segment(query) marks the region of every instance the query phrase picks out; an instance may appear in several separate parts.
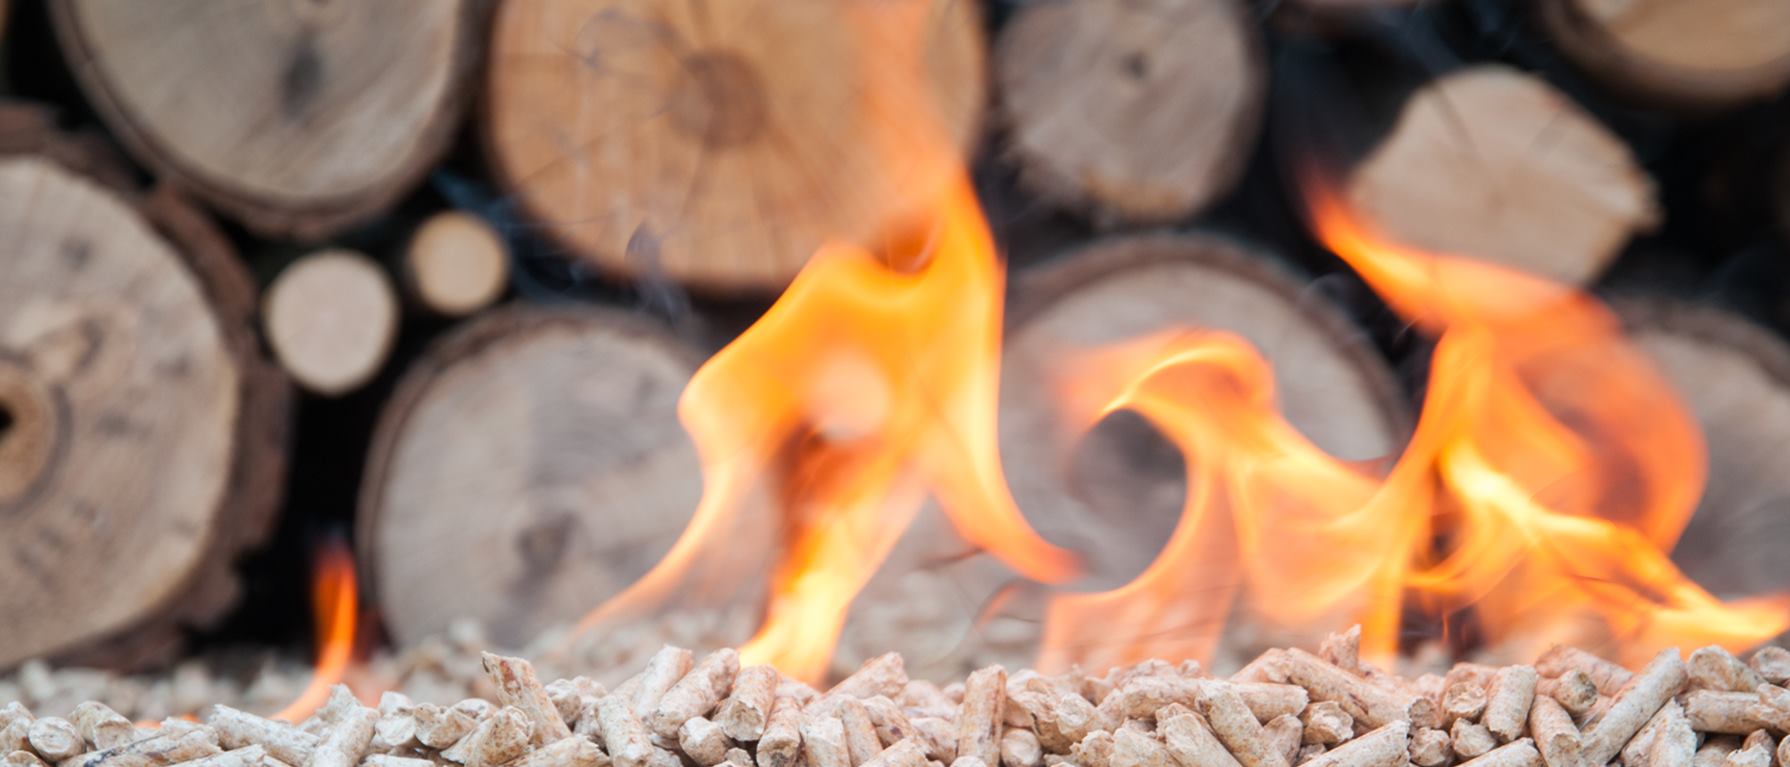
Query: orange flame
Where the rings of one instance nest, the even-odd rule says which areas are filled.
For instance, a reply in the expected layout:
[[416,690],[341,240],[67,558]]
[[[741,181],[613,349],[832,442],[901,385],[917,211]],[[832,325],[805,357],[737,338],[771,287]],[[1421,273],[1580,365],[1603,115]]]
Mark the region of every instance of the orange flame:
[[[1416,327],[1436,337],[1433,368],[1419,424],[1404,452],[1385,471],[1371,471],[1328,456],[1280,418],[1267,365],[1244,342],[1225,334],[1183,330],[1068,354],[1060,390],[1071,423],[1081,434],[1116,409],[1136,410],[1179,447],[1187,459],[1189,496],[1170,542],[1143,575],[1113,592],[1057,595],[1048,608],[1040,666],[1207,656],[1240,606],[1268,624],[1329,629],[1361,622],[1364,654],[1383,659],[1395,650],[1401,622],[1414,610],[1440,620],[1472,610],[1488,639],[1514,654],[1565,640],[1637,659],[1673,643],[1748,645],[1790,626],[1790,598],[1721,602],[1681,575],[1665,557],[1695,506],[1704,477],[1701,438],[1664,383],[1622,339],[1605,309],[1570,289],[1473,261],[1407,250],[1369,235],[1323,184],[1310,186],[1316,232]],[[1072,556],[1039,538],[1013,504],[997,458],[995,416],[1004,272],[969,185],[920,89],[928,0],[852,5],[866,15],[843,28],[863,53],[861,118],[898,122],[908,130],[879,132],[859,149],[878,168],[906,171],[909,205],[933,223],[927,247],[898,249],[881,260],[854,244],[824,246],[764,317],[697,371],[678,405],[703,467],[705,493],[688,528],[654,570],[587,616],[579,628],[658,609],[676,597],[734,602],[745,589],[765,591],[764,621],[741,655],[811,681],[822,676],[851,602],[883,562],[928,495],[936,496],[962,537],[1031,579],[1059,584],[1077,569]],[[769,584],[750,583],[741,574],[769,573]]]
[[1106,593],[1059,596],[1050,606],[1041,666],[1206,656],[1241,595],[1248,610],[1271,624],[1333,627],[1360,622],[1364,654],[1384,658],[1395,649],[1401,617],[1409,606],[1439,620],[1471,608],[1492,645],[1518,657],[1564,641],[1606,649],[1633,663],[1674,644],[1750,646],[1790,626],[1790,599],[1780,596],[1723,603],[1680,574],[1666,555],[1695,508],[1705,476],[1701,436],[1666,384],[1621,337],[1617,323],[1601,305],[1574,290],[1492,265],[1404,248],[1373,236],[1321,182],[1307,183],[1316,233],[1409,320],[1437,337],[1430,379],[1419,423],[1406,449],[1384,478],[1361,473],[1310,444],[1278,415],[1266,364],[1239,340],[1217,334],[1168,334],[1089,352],[1070,360],[1062,398],[1073,422],[1085,428],[1115,409],[1134,409],[1183,450],[1189,469],[1189,495],[1177,532],[1152,566],[1129,584]]
[[339,538],[332,538],[319,550],[312,587],[312,596],[316,634],[317,656],[311,678],[303,692],[284,708],[269,717],[297,723],[307,717],[326,701],[333,686],[342,680],[352,660],[355,641],[357,613],[357,584],[354,563],[347,544]]
[[680,401],[679,415],[696,444],[704,470],[705,494],[690,525],[658,567],[587,619],[584,625],[657,604],[700,564],[722,579],[731,570],[711,566],[730,546],[751,547],[727,531],[752,523],[741,519],[764,476],[781,475],[782,551],[775,565],[763,626],[741,653],[747,662],[771,663],[797,677],[817,680],[823,673],[851,601],[876,570],[919,508],[925,492],[934,493],[961,534],[1033,579],[1055,583],[1075,572],[1074,558],[1033,533],[1008,494],[997,455],[995,421],[1002,273],[970,188],[964,182],[950,190],[929,262],[917,272],[899,273],[857,247],[824,247],[761,320],[697,371]]

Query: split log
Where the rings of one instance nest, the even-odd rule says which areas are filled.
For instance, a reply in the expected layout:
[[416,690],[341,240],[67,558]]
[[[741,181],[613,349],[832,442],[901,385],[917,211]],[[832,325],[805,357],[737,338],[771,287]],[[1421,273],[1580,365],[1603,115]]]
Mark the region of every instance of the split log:
[[1790,536],[1790,482],[1777,461],[1790,430],[1790,346],[1769,331],[1721,309],[1651,298],[1623,300],[1616,305],[1633,339],[1672,384],[1704,432],[1708,456],[1708,478],[1701,501],[1672,554],[1686,574],[1717,595],[1733,597],[1776,592],[1790,587],[1790,564],[1782,555],[1779,543]]
[[1603,272],[1634,232],[1651,229],[1659,220],[1653,185],[1621,140],[1545,82],[1533,76],[1498,65],[1480,65],[1450,73],[1418,90],[1407,100],[1391,131],[1350,174],[1343,192],[1350,207],[1383,234],[1408,245],[1487,260],[1572,284],[1585,284]]
[[483,315],[435,347],[406,373],[378,425],[361,494],[358,543],[369,586],[383,608],[386,625],[400,642],[414,642],[465,616],[481,619],[499,646],[521,646],[548,628],[576,619],[639,577],[665,553],[689,519],[701,494],[701,475],[695,452],[676,417],[676,400],[696,365],[697,353],[644,318],[606,309],[506,309]]
[[1185,218],[1209,206],[1239,180],[1258,135],[1267,82],[1259,34],[1243,3],[1236,0],[1154,0],[1120,3],[1101,0],[1066,0],[1023,5],[1003,30],[996,53],[997,82],[1010,151],[1019,167],[1021,182],[1043,197],[1066,206],[1091,210],[1099,217],[1131,221],[1170,221]]
[[1768,98],[1790,85],[1790,6],[1776,0],[1707,0],[1695,4],[1669,0],[1643,0],[1615,3],[1592,0],[1547,0],[1535,4],[1544,26],[1562,53],[1590,75],[1616,89],[1643,99],[1692,108],[1709,108]]
[[1273,367],[1279,403],[1289,422],[1324,449],[1344,459],[1371,459],[1398,453],[1409,424],[1408,400],[1367,338],[1337,309],[1258,253],[1227,239],[1205,234],[1152,234],[1111,239],[1015,276],[1003,362],[1000,423],[1003,463],[1016,499],[1040,532],[1083,553],[1094,576],[1111,585],[1135,576],[1168,538],[1181,510],[1186,481],[1180,453],[1135,416],[1111,416],[1078,445],[1064,445],[1062,423],[1048,383],[1062,369],[1064,349],[1109,343],[1178,327],[1227,330],[1249,341]]
[[509,255],[502,237],[482,218],[458,210],[433,215],[419,227],[404,251],[402,270],[406,292],[416,304],[429,313],[446,317],[465,316],[491,305],[502,295],[509,280]]
[[295,381],[312,392],[328,396],[345,394],[369,382],[382,368],[397,335],[398,305],[389,281],[379,266],[359,253],[343,250],[330,250],[304,256],[283,269],[268,288],[262,315],[263,330],[278,360]]
[[288,391],[280,374],[259,355],[250,324],[256,291],[223,236],[168,189],[140,194],[94,144],[51,133],[46,115],[29,107],[0,108],[0,232],[11,252],[0,288],[0,552],[0,615],[0,668],[36,656],[58,656],[121,667],[162,659],[177,648],[183,629],[216,621],[237,596],[231,563],[241,549],[259,542],[269,529],[283,477]]
[[142,3],[113,0],[74,0],[50,4],[56,32],[81,86],[105,122],[135,156],[165,179],[266,235],[318,238],[382,212],[418,182],[453,139],[466,104],[482,38],[482,4],[473,0],[405,0],[371,3],[289,0],[267,3],[217,3],[201,0]]
[[[731,292],[782,288],[825,239],[869,241],[911,214],[923,189],[935,188],[943,170],[903,144],[935,123],[956,148],[969,146],[985,101],[984,54],[975,4],[950,0],[850,0],[818,3],[754,0],[669,6],[648,0],[525,0],[501,5],[495,22],[484,126],[492,166],[523,207],[558,242],[605,271],[635,279],[671,279],[700,289]],[[925,82],[907,82],[920,71]]]

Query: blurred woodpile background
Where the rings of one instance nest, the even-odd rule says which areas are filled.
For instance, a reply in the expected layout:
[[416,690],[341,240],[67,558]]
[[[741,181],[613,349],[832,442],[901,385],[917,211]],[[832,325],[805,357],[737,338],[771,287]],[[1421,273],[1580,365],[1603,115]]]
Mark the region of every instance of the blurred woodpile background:
[[[322,534],[352,529],[366,592],[395,640],[416,640],[470,614],[519,639],[580,614],[648,569],[684,526],[702,490],[694,452],[674,417],[678,391],[698,364],[763,310],[825,236],[882,234],[904,178],[864,157],[902,115],[866,112],[857,99],[883,77],[839,29],[887,0],[278,0],[14,0],[5,24],[0,179],[0,616],[0,669],[35,655],[131,665],[170,658],[188,638],[288,642],[303,635],[307,559]],[[1416,246],[1482,256],[1609,295],[1708,430],[1711,487],[1676,556],[1694,578],[1728,596],[1790,585],[1790,472],[1781,471],[1790,423],[1790,6],[1778,0],[1434,0],[906,0],[928,5],[925,92],[964,151],[1011,271],[1001,430],[1013,491],[1044,534],[1091,554],[1097,580],[1116,584],[1139,571],[1173,522],[1183,489],[1178,456],[1139,424],[1115,418],[1079,449],[1066,477],[1048,451],[1051,413],[1039,386],[1053,343],[1104,341],[1184,323],[1233,330],[1273,361],[1289,419],[1327,451],[1356,460],[1395,453],[1411,423],[1427,349],[1306,232],[1290,175],[1310,153],[1344,167],[1343,196],[1384,230]]]

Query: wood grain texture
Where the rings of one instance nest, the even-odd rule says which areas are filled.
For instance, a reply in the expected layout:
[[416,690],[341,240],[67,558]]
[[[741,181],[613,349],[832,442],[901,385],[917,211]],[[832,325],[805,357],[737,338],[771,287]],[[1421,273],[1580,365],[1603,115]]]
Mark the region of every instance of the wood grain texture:
[[336,249],[306,255],[285,267],[268,287],[261,315],[263,331],[276,358],[294,380],[309,391],[328,396],[342,395],[367,383],[381,370],[398,334],[399,302],[384,271],[364,255],[351,251]]
[[430,313],[450,317],[465,316],[486,307],[501,297],[508,285],[510,274],[509,254],[505,242],[490,224],[480,217],[460,211],[447,211],[432,216],[419,227],[404,250],[401,269],[407,293],[416,304]]
[[1453,72],[1420,89],[1409,99],[1387,137],[1351,172],[1343,192],[1352,209],[1385,235],[1407,245],[1499,263],[1567,283],[1583,284],[1600,275],[1634,233],[1653,228],[1659,217],[1653,183],[1618,138],[1541,79],[1499,65],[1481,65]]
[[676,401],[696,365],[696,353],[645,319],[610,310],[514,308],[486,313],[439,345],[407,373],[379,422],[361,496],[358,544],[368,582],[397,641],[410,642],[443,630],[457,617],[481,618],[501,645],[522,646],[542,630],[574,620],[640,576],[666,552],[695,509],[703,485],[696,455],[676,416]]
[[215,621],[235,598],[234,557],[243,547],[258,542],[269,528],[281,484],[288,394],[283,379],[259,355],[249,328],[255,290],[220,234],[166,190],[145,196],[110,182],[120,177],[78,142],[42,131],[48,121],[18,106],[0,110],[0,231],[12,251],[0,290],[0,487],[1,611],[12,617],[0,626],[0,665],[48,655],[128,666],[164,655],[178,645],[181,628]]
[[183,188],[266,235],[317,238],[381,212],[419,180],[450,142],[464,111],[481,41],[482,5],[474,0],[397,0],[370,3],[333,0],[281,0],[262,2],[74,0],[50,4],[56,31],[80,83],[102,117],[138,159]]
[[1702,586],[1722,596],[1756,595],[1790,589],[1790,561],[1782,555],[1782,542],[1790,537],[1790,476],[1783,471],[1782,457],[1790,446],[1790,346],[1769,331],[1727,311],[1658,298],[1630,298],[1616,304],[1634,342],[1647,354],[1677,391],[1703,431],[1708,455],[1708,479],[1701,501],[1672,554],[1675,561]]
[[1543,0],[1535,4],[1541,20],[1563,53],[1588,73],[1616,89],[1654,102],[1704,109],[1769,98],[1790,84],[1790,5],[1776,0],[1701,0],[1692,4],[1675,0]]
[[996,76],[1008,151],[1020,167],[1022,183],[1047,199],[1109,218],[1130,221],[1166,221],[1184,218],[1210,205],[1239,179],[1258,135],[1267,76],[1258,33],[1242,3],[1231,0],[1060,0],[1025,4],[1003,30],[996,52]]
[[951,0],[902,0],[667,2],[656,0],[518,0],[501,5],[495,22],[483,130],[493,168],[531,217],[570,252],[616,275],[634,279],[669,279],[712,292],[780,289],[826,238],[866,242],[906,218],[955,167],[976,132],[985,97],[982,37],[974,3]]

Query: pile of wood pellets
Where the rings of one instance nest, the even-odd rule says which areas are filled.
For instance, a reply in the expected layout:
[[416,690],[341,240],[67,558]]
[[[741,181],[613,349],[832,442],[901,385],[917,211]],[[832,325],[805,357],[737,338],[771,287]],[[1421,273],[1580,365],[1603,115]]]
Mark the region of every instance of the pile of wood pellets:
[[294,725],[216,704],[194,721],[175,719],[141,727],[100,702],[82,702],[66,717],[36,717],[18,701],[0,708],[0,755],[5,767],[551,767],[1377,767],[1604,767],[1769,767],[1790,764],[1790,704],[1790,651],[1767,646],[1745,662],[1720,648],[1662,652],[1636,673],[1576,648],[1556,647],[1528,666],[1458,664],[1446,673],[1401,678],[1359,661],[1355,632],[1332,637],[1319,651],[1270,649],[1227,679],[1209,676],[1195,662],[1149,661],[1095,675],[983,668],[948,686],[910,678],[896,653],[876,657],[824,692],[761,665],[741,666],[738,653],[724,648],[697,660],[689,650],[666,646],[648,659],[642,671],[611,689],[585,676],[543,684],[526,660],[487,653],[481,657],[492,695],[447,705],[420,703],[392,690],[368,708],[341,686],[307,719]]

